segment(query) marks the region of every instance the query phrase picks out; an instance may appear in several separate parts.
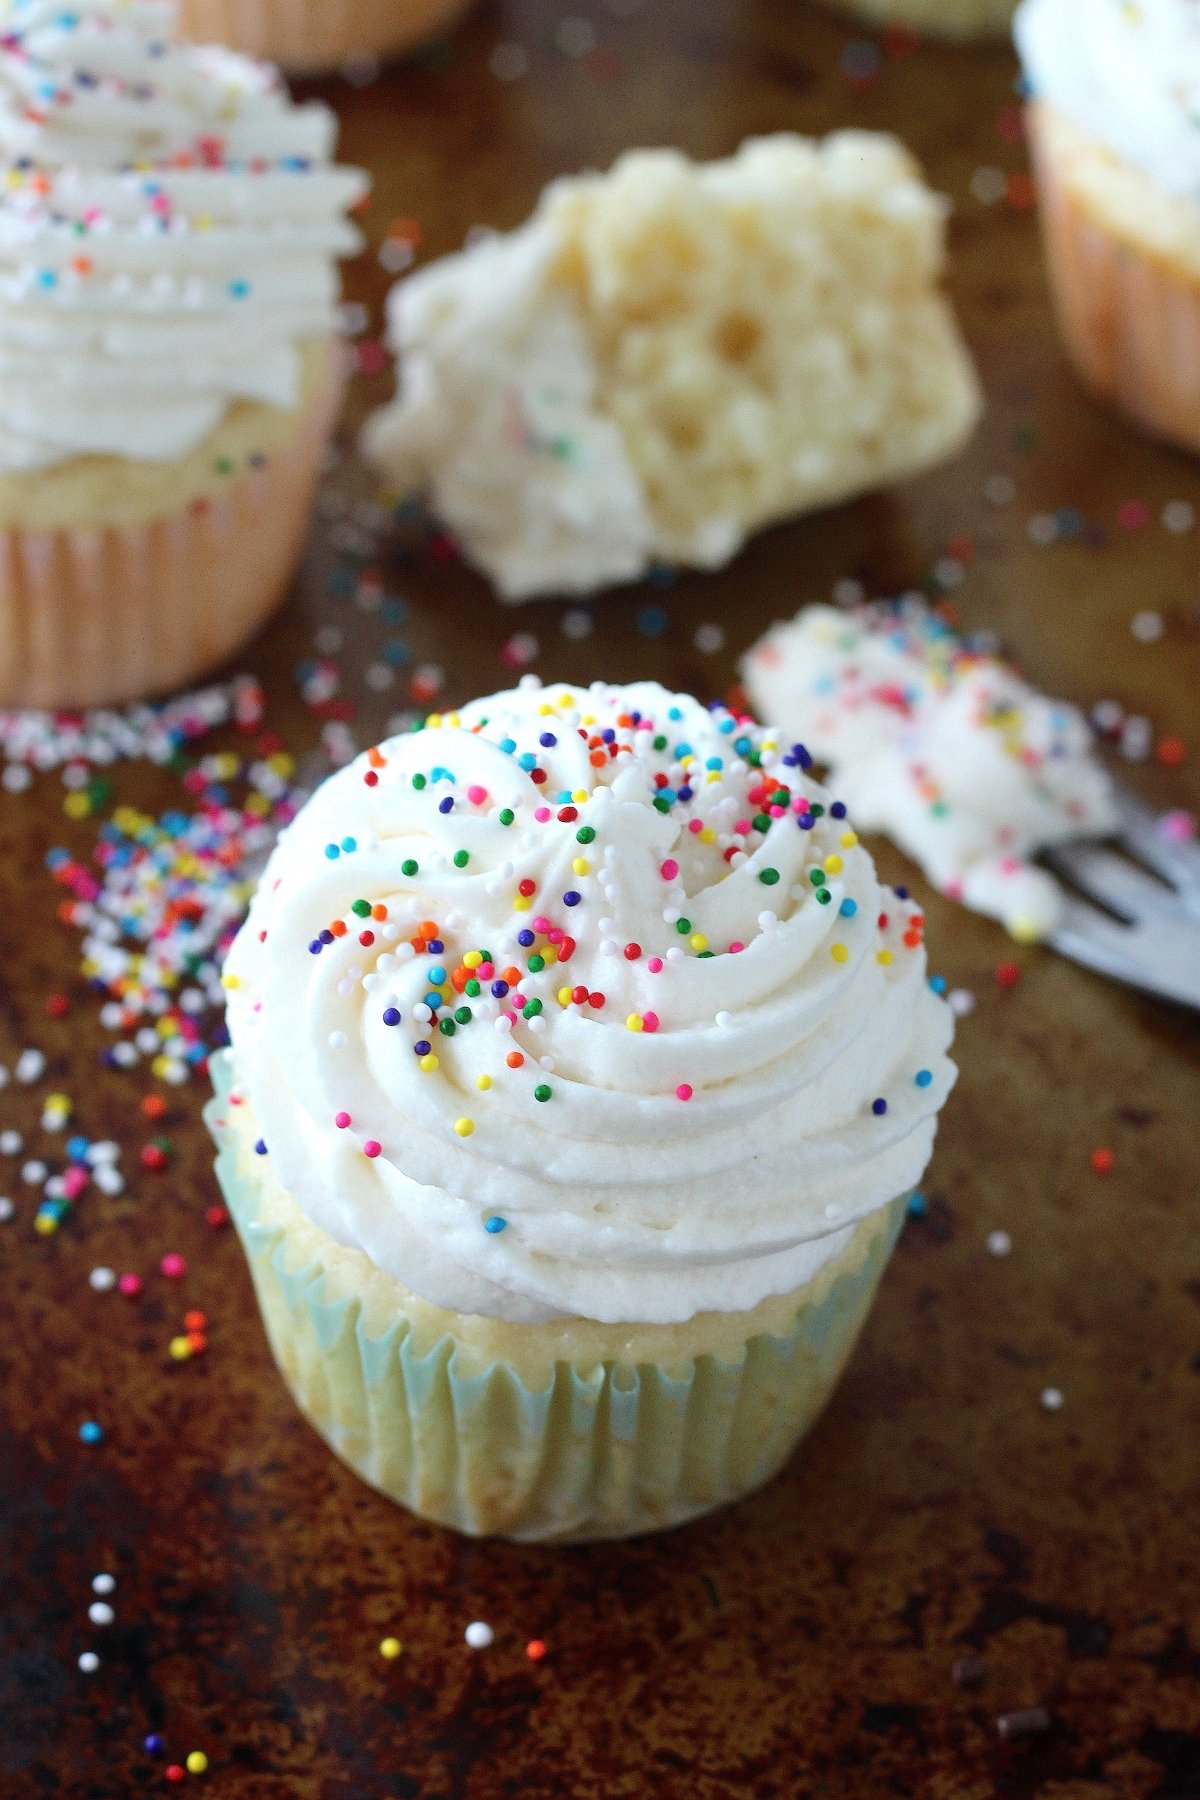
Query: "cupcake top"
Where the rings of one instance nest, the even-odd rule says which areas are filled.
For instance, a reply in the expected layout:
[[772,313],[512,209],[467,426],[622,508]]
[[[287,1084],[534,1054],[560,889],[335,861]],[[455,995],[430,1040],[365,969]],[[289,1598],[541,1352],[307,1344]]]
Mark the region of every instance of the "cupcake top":
[[322,105],[294,106],[274,69],[221,50],[170,45],[175,8],[153,0],[0,0],[0,473],[41,469],[89,453],[168,462],[186,455],[216,426],[231,403],[245,399],[293,409],[301,397],[301,347],[336,330],[339,293],[336,259],[358,249],[359,237],[344,215],[368,190],[364,174],[330,166],[337,121]]
[[1052,876],[1029,861],[1039,850],[1080,837],[1106,835],[1116,824],[1111,782],[1093,754],[1091,732],[1077,709],[1039,694],[996,657],[973,650],[924,607],[910,603],[901,609],[867,606],[848,612],[816,604],[776,627],[748,654],[743,671],[752,703],[803,736],[865,827],[889,834],[947,895],[1001,920],[1020,938],[1044,937],[1059,921],[1063,896]]
[[850,1224],[907,1191],[926,1167],[939,1110],[953,1082],[950,1010],[927,983],[919,907],[882,888],[839,803],[811,780],[804,747],[655,685],[542,688],[530,681],[375,748],[328,780],[280,840],[225,972],[238,1094],[251,1104],[277,1175],[311,1220],[438,1306],[522,1322],[569,1316],[612,1322],[678,1322],[705,1310],[742,1311],[798,1285],[845,1241]]
[[1032,90],[1118,156],[1154,180],[1165,191],[1200,205],[1200,0],[1023,0],[1015,19],[1016,40]]

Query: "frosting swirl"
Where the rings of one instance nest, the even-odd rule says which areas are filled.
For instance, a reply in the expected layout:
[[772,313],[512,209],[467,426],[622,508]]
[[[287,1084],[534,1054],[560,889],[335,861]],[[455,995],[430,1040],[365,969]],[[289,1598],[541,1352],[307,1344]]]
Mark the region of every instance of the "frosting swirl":
[[1015,36],[1025,71],[1034,92],[1136,169],[1140,170],[1167,192],[1200,205],[1200,0],[1023,0],[1015,18]]
[[153,0],[0,0],[0,473],[33,470],[92,453],[164,462],[182,457],[203,440],[237,399],[294,408],[301,395],[301,346],[336,330],[339,291],[336,258],[357,251],[360,237],[343,215],[368,189],[360,171],[330,167],[337,120],[323,105],[294,106],[274,69],[218,49],[171,45],[175,7]]
[[950,1011],[927,985],[918,909],[882,890],[843,813],[805,774],[806,753],[723,711],[648,684],[584,689],[522,685],[383,745],[327,781],[280,841],[226,968],[235,1070],[281,1180],[312,1220],[438,1306],[524,1322],[569,1315],[610,1322],[674,1322],[704,1310],[742,1311],[800,1284],[846,1241],[850,1224],[912,1187],[929,1158],[938,1110],[953,1082]]

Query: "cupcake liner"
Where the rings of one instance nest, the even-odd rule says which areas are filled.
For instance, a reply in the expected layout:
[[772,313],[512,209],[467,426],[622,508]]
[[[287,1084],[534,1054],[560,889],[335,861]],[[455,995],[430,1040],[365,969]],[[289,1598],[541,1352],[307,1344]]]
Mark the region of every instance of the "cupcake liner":
[[1035,105],[1028,112],[1029,134],[1039,186],[1043,233],[1060,327],[1070,355],[1084,383],[1148,432],[1192,451],[1200,451],[1200,283],[1193,274],[1118,237],[1090,212],[1070,183],[1063,159],[1054,152],[1051,129],[1041,107]]
[[993,40],[1008,37],[1017,0],[830,0],[841,12],[852,14],[873,26],[903,29],[954,41]]
[[677,1525],[748,1494],[773,1477],[820,1414],[854,1346],[904,1218],[903,1200],[859,1223],[846,1249],[795,1296],[797,1311],[790,1332],[752,1336],[731,1358],[703,1355],[673,1364],[557,1361],[540,1385],[528,1382],[512,1361],[475,1357],[452,1331],[424,1344],[403,1312],[380,1334],[366,1331],[358,1298],[330,1295],[321,1256],[290,1256],[287,1227],[261,1216],[262,1179],[247,1164],[224,1118],[231,1079],[229,1057],[222,1053],[211,1065],[217,1096],[205,1114],[219,1148],[216,1172],[245,1248],[274,1358],[301,1410],[333,1450],[367,1482],[416,1513],[469,1535],[561,1542],[628,1536]]
[[0,706],[58,709],[112,704],[170,691],[216,668],[253,636],[280,602],[299,562],[325,447],[340,401],[342,376],[332,372],[321,393],[307,408],[292,439],[260,468],[250,469],[171,516],[135,526],[48,530],[0,529]]
[[335,69],[348,60],[365,57],[390,57],[415,48],[450,27],[468,8],[472,0],[182,0],[178,21],[179,36],[194,42],[216,42],[277,63],[291,74],[311,74]]

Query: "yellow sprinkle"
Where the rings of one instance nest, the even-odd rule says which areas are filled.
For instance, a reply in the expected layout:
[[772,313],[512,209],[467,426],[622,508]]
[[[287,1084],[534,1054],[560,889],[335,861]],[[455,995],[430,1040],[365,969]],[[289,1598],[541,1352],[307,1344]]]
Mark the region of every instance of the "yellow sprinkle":
[[189,1773],[200,1776],[208,1770],[209,1762],[206,1754],[201,1751],[193,1751],[186,1756],[185,1765]]
[[379,1652],[386,1660],[393,1660],[401,1654],[402,1644],[397,1638],[391,1636],[383,1638],[379,1646]]
[[70,1113],[72,1104],[69,1097],[57,1092],[46,1097],[44,1104],[44,1110],[49,1111]]
[[883,966],[889,966],[894,960],[893,954],[890,950],[884,949],[876,952],[876,962]]
[[241,979],[235,973],[224,973],[220,978],[220,985],[227,990],[234,990],[241,987]]
[[857,845],[859,840],[857,834],[850,830],[848,830],[840,836],[839,842],[843,848],[851,848]]
[[538,710],[539,716],[545,717],[552,715],[554,708],[548,703],[542,703]]
[[479,967],[483,961],[483,956],[481,952],[477,951],[469,951],[464,956],[462,960],[465,967],[473,969]]
[[72,792],[65,797],[63,804],[63,810],[68,817],[74,820],[81,820],[87,817],[91,809],[91,802],[86,792]]
[[439,1060],[436,1055],[431,1052],[426,1054],[419,1059],[419,1066],[423,1072],[433,1072],[437,1070],[439,1066]]
[[848,958],[849,953],[846,945],[842,943],[836,943],[831,946],[831,955],[834,961],[838,963],[844,963]]
[[698,835],[701,843],[706,844],[711,844],[716,842],[716,831],[710,827],[705,827]]
[[456,712],[446,715],[448,725],[453,728],[458,729],[461,725],[461,716]]
[[519,912],[529,911],[532,903],[531,899],[520,895],[516,895],[513,900],[513,909]]
[[58,1222],[53,1214],[39,1212],[35,1217],[35,1230],[41,1235],[51,1235],[58,1229]]
[[180,1335],[171,1339],[169,1346],[169,1352],[172,1358],[178,1361],[183,1361],[189,1359],[192,1353],[191,1345],[187,1336]]
[[559,952],[556,946],[547,943],[540,952],[546,965],[549,966],[555,963],[559,960]]
[[629,1030],[633,1032],[641,1032],[644,1028],[644,1022],[642,1016],[636,1013],[631,1013],[627,1018],[626,1023]]
[[557,998],[561,1007],[565,1008],[571,1004],[572,996],[572,991],[570,987],[564,986],[557,991]]
[[154,1058],[151,1064],[151,1071],[157,1078],[162,1078],[172,1069],[172,1060],[164,1054]]
[[490,1090],[493,1085],[493,1080],[491,1076],[486,1074],[480,1074],[477,1078],[476,1084],[478,1089],[483,1092]]
[[572,792],[572,801],[576,804],[585,804],[590,798],[590,794],[588,790],[579,789]]
[[1017,917],[1008,926],[1009,935],[1018,943],[1027,944],[1038,942],[1046,935],[1043,927],[1035,921],[1027,917]]
[[830,854],[825,860],[823,865],[827,874],[836,874],[841,872],[844,866],[841,858],[835,854]]
[[164,1018],[159,1020],[156,1028],[160,1037],[166,1039],[176,1035],[176,1026],[171,1020]]
[[574,873],[578,876],[584,876],[591,872],[591,863],[584,857],[578,857],[573,860],[572,867]]
[[708,948],[709,940],[705,934],[701,933],[693,933],[689,940],[691,948],[698,952],[702,951]]
[[475,1130],[474,1121],[466,1117],[462,1117],[455,1121],[454,1129],[456,1134],[463,1138],[469,1137]]
[[705,777],[706,784],[716,783],[721,779],[721,775],[719,771],[708,771]]
[[285,778],[290,777],[295,771],[295,759],[289,752],[276,752],[267,759],[269,770]]

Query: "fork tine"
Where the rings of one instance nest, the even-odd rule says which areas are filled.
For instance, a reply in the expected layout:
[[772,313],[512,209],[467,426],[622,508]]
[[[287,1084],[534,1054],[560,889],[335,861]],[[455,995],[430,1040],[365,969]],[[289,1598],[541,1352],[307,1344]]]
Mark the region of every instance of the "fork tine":
[[1177,912],[1179,904],[1176,890],[1149,874],[1137,864],[1089,842],[1079,842],[1061,846],[1044,854],[1044,860],[1054,872],[1098,903],[1128,919],[1137,920],[1167,909]]
[[1047,941],[1060,953],[1097,972],[1194,1008],[1200,1008],[1200,930],[1177,915],[1175,921],[1157,920],[1151,927],[1121,926],[1084,903],[1068,898],[1065,902],[1060,924]]
[[1119,839],[1133,856],[1154,870],[1178,889],[1182,897],[1192,906],[1200,905],[1200,845],[1186,840],[1174,843],[1162,834],[1159,816],[1130,790],[1118,785],[1115,791],[1120,828]]

